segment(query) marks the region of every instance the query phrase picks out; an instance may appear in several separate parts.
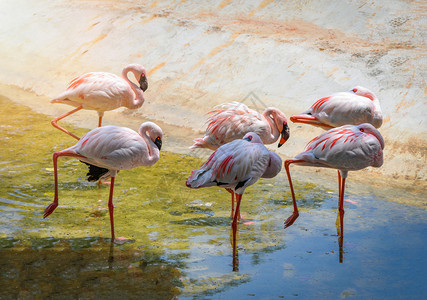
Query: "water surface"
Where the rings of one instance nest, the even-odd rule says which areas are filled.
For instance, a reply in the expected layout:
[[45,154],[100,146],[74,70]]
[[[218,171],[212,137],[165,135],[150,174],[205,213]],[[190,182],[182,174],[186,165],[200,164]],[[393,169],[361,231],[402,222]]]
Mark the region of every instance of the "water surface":
[[[189,190],[184,184],[188,174],[203,162],[200,158],[162,151],[160,160],[155,166],[123,171],[117,175],[114,197],[116,235],[132,239],[130,243],[111,247],[107,204],[109,186],[85,182],[86,166],[71,158],[59,158],[59,206],[52,215],[43,220],[43,210],[53,199],[53,178],[52,153],[72,145],[74,140],[52,127],[49,118],[2,97],[0,123],[0,298],[51,298],[55,299],[130,298],[230,299],[327,298],[385,299],[419,298],[427,296],[427,289],[424,283],[426,264],[424,253],[427,235],[426,210],[387,201],[393,194],[380,198],[356,189],[350,184],[346,194],[345,235],[342,254],[339,248],[335,224],[337,205],[337,193],[301,179],[295,183],[301,215],[292,227],[283,230],[283,220],[292,213],[292,204],[284,171],[275,179],[261,181],[247,189],[242,202],[243,221],[239,225],[237,271],[233,271],[233,260],[230,239],[230,196],[226,191],[216,188]],[[79,136],[88,130],[66,125]]]

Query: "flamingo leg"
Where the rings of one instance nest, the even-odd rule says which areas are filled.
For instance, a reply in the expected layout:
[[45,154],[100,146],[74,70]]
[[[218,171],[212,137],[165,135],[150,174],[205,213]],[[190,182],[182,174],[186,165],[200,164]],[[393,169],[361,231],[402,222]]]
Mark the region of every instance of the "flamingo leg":
[[292,225],[297,218],[298,218],[299,214],[296,202],[295,195],[291,178],[289,169],[289,165],[292,163],[304,162],[301,160],[294,160],[288,159],[290,160],[286,160],[284,164],[286,171],[290,187],[291,191],[292,198],[293,202],[293,206],[294,210],[292,215],[290,217],[289,216],[285,222],[285,228],[286,228]]
[[115,177],[111,177],[111,181],[109,199],[108,205],[110,217],[111,233],[111,240],[113,243],[115,239],[114,224],[114,217],[113,213],[114,209],[113,200],[113,194]]
[[[341,174],[339,170],[337,171],[338,173],[338,185],[339,195],[341,195]],[[340,225],[339,212],[337,215],[336,224],[337,230],[339,230],[338,228]]]
[[236,210],[233,219],[232,223],[233,241],[233,258],[236,256],[237,252],[237,243],[236,245],[237,237],[237,228],[238,216],[240,213],[240,206],[242,195],[236,193]]
[[52,203],[45,209],[43,217],[44,218],[48,217],[56,208],[58,205],[58,184],[57,165],[57,161],[58,157],[63,156],[67,156],[80,158],[84,158],[84,156],[76,154],[72,152],[68,151],[64,152],[55,152],[53,155],[54,176],[54,182],[55,190],[54,199]]
[[99,127],[101,127],[102,123],[102,116],[99,116],[98,128]]
[[340,190],[339,199],[339,209],[340,225],[340,237],[343,238],[344,226],[343,222],[344,218],[344,209],[343,205],[345,186],[345,182],[346,178],[345,177],[341,177],[341,182],[340,186],[341,186]]
[[[226,188],[226,189],[231,195],[231,218],[235,217],[234,216],[234,196],[235,194],[233,190],[229,188]],[[240,211],[238,215],[238,220],[242,219],[241,218]]]
[[60,117],[54,118],[51,122],[51,124],[56,128],[62,131],[76,139],[79,140],[80,138],[73,134],[69,132],[69,131],[62,127],[57,124],[58,121],[80,110],[84,107],[82,106],[80,106],[75,109],[71,111],[59,116]]

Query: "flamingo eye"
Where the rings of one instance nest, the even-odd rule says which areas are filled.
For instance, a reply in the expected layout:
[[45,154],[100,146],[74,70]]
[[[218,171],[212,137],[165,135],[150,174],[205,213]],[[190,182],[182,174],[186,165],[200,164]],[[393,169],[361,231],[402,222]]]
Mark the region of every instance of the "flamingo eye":
[[364,132],[365,130],[362,128],[360,128],[360,132]]
[[249,142],[252,140],[252,136],[246,136],[248,137],[245,138],[243,139]]
[[355,87],[352,91],[355,93],[358,91],[357,87],[356,89]]

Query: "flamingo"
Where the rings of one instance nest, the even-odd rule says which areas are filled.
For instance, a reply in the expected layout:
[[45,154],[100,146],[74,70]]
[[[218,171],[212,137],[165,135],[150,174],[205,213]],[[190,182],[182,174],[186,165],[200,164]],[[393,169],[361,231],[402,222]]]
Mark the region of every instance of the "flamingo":
[[229,103],[221,105],[218,109],[208,112],[209,116],[206,123],[209,123],[203,138],[196,138],[193,145],[189,148],[207,148],[214,150],[223,145],[236,139],[241,139],[247,132],[255,132],[261,139],[264,144],[271,144],[277,141],[281,134],[281,138],[278,147],[282,146],[289,139],[289,129],[286,117],[278,108],[269,107],[261,114],[253,110],[248,108],[245,104],[236,102]]
[[[134,64],[130,64],[122,70],[122,78],[114,74],[105,72],[93,72],[82,75],[73,79],[69,84],[66,90],[51,100],[51,103],[64,103],[76,107],[76,108],[52,120],[50,124],[78,140],[80,139],[76,136],[57,124],[58,121],[82,109],[94,110],[98,112],[99,119],[98,124],[99,128],[102,124],[102,118],[105,111],[113,110],[122,106],[131,109],[136,109],[142,106],[144,102],[144,92],[148,89],[148,84],[146,70],[142,65]],[[140,86],[130,81],[127,75],[129,72],[133,73]]]
[[44,210],[44,218],[48,217],[58,206],[58,186],[57,163],[58,157],[65,156],[74,157],[78,159],[89,166],[88,181],[95,181],[111,177],[111,181],[109,199],[108,205],[110,217],[111,233],[111,241],[115,242],[113,209],[114,209],[112,201],[113,197],[114,181],[119,170],[126,170],[141,166],[150,166],[155,164],[159,159],[159,153],[162,143],[162,131],[160,127],[151,122],[146,122],[140,125],[139,133],[125,127],[111,126],[99,127],[88,132],[74,145],[66,149],[53,154],[55,193],[53,202]]
[[284,164],[288,178],[292,196],[294,210],[292,215],[285,221],[285,228],[291,226],[299,216],[293,187],[289,169],[290,164],[294,163],[303,166],[309,166],[331,168],[338,170],[339,192],[339,217],[341,228],[340,233],[341,241],[343,237],[343,224],[344,212],[343,203],[345,187],[345,182],[349,171],[354,171],[363,169],[370,166],[375,167],[380,167],[383,163],[383,158],[384,140],[380,133],[375,127],[368,123],[357,125],[347,125],[331,129],[323,133],[309,142],[306,146],[305,150],[297,155],[292,159],[286,160]]
[[233,239],[233,256],[236,252],[236,244],[237,222],[240,209],[240,204],[242,196],[246,188],[258,181],[260,177],[270,178],[275,176],[281,171],[281,161],[280,157],[267,149],[262,142],[261,138],[255,132],[249,132],[241,139],[235,140],[219,147],[198,170],[193,170],[186,182],[187,187],[194,188],[217,186],[232,190],[236,197],[236,209],[233,215],[232,227]]
[[379,128],[382,124],[382,114],[380,104],[378,98],[368,89],[360,86],[356,86],[349,92],[343,92],[335,93],[327,97],[322,98],[314,103],[309,109],[299,115],[291,116],[290,120],[295,123],[303,123],[321,127],[326,130],[348,124],[357,125],[364,123],[371,123],[375,128]]

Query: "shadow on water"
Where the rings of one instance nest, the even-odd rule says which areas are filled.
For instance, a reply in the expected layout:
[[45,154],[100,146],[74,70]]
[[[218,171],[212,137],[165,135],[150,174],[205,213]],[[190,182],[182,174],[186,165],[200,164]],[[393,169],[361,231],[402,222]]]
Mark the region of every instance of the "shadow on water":
[[180,294],[180,289],[183,285],[180,281],[181,273],[178,268],[179,262],[174,262],[170,259],[165,259],[152,251],[113,246],[109,243],[97,238],[72,239],[68,240],[49,238],[31,240],[31,244],[26,244],[14,239],[0,239],[0,298],[31,299],[37,298],[84,299],[104,298],[111,299],[128,299],[132,298],[149,299],[159,298],[166,299],[171,299]]
[[[351,296],[366,298],[420,297],[427,296],[424,280],[425,260],[423,251],[427,237],[427,214],[425,210],[389,202],[356,190],[350,180],[346,195],[345,234],[341,252],[336,229],[337,193],[309,183],[303,178],[296,178],[295,182],[300,216],[293,226],[283,230],[283,222],[292,212],[292,203],[285,173],[269,180],[264,179],[247,189],[241,205],[242,220],[238,226],[237,244],[234,257],[231,237],[230,196],[225,190],[214,188],[190,190],[184,184],[192,169],[199,167],[203,161],[199,158],[163,151],[156,166],[123,171],[118,174],[114,196],[116,236],[127,237],[135,242],[114,247],[114,260],[110,260],[108,201],[109,186],[85,182],[86,167],[74,159],[59,159],[59,205],[53,214],[43,220],[43,211],[53,198],[53,178],[52,153],[70,146],[75,142],[51,126],[49,118],[1,97],[0,104],[4,109],[0,112],[0,214],[0,298],[167,298],[269,298],[299,296],[306,298],[343,298]],[[88,130],[69,128],[79,136]],[[336,179],[336,172],[331,172],[331,178]],[[164,142],[167,149],[167,135]]]

